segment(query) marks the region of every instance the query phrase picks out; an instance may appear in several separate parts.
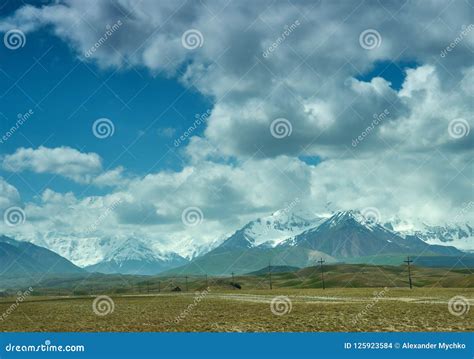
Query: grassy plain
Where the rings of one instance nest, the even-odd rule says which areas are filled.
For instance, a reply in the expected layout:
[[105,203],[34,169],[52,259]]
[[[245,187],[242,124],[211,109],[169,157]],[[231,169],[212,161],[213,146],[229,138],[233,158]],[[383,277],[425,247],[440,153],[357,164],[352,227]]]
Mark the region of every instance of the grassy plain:
[[[467,299],[468,307],[474,304],[474,288],[416,288],[412,290],[399,288],[339,288],[319,289],[227,290],[210,286],[208,293],[195,292],[140,294],[108,294],[114,302],[114,311],[104,316],[95,315],[92,306],[96,295],[88,296],[49,297],[31,296],[17,306],[0,324],[0,331],[68,331],[93,332],[102,331],[119,332],[123,331],[142,332],[162,331],[167,332],[193,332],[200,331],[223,332],[272,332],[276,331],[299,332],[340,331],[474,331],[474,311],[465,306],[462,316],[453,315],[448,309],[448,301],[457,295]],[[15,302],[15,298],[1,298],[0,303],[0,315],[8,310]],[[281,299],[280,307],[272,306],[271,301],[277,296],[287,296],[290,302]],[[278,316],[272,312],[272,308],[282,314]]]

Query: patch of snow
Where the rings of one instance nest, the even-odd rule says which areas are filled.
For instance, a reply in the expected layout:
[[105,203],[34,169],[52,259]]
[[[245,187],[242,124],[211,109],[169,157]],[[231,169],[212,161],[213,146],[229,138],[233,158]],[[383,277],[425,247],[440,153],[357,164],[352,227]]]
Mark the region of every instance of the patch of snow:
[[299,211],[297,212],[291,212],[283,210],[280,210],[269,216],[260,218],[249,223],[244,227],[245,231],[245,236],[253,246],[259,246],[265,244],[265,246],[274,247],[287,240],[311,228],[318,226],[325,218],[319,216],[308,212]]

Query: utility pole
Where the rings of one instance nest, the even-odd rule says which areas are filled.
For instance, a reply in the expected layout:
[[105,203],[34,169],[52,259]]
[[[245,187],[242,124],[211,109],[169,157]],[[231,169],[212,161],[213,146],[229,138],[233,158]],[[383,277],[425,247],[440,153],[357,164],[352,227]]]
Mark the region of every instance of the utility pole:
[[233,286],[235,282],[234,281],[234,272],[230,273],[232,274],[232,284]]
[[406,261],[403,262],[407,263],[408,267],[408,271],[409,283],[410,289],[412,289],[412,283],[411,272],[410,263],[411,263],[414,261],[409,259],[411,258],[408,256]]
[[325,261],[321,258],[318,262],[320,263],[321,273],[322,287],[324,291],[325,288],[324,275],[323,264]]
[[268,265],[269,271],[269,282],[270,288],[272,291],[272,277],[271,266],[271,262],[269,262],[269,267]]
[[186,291],[188,291],[188,276],[185,276],[186,284]]
[[208,288],[209,287],[208,282],[208,275],[207,274],[205,275],[206,281],[206,288]]
[[160,294],[161,290],[161,281],[158,281],[158,291]]

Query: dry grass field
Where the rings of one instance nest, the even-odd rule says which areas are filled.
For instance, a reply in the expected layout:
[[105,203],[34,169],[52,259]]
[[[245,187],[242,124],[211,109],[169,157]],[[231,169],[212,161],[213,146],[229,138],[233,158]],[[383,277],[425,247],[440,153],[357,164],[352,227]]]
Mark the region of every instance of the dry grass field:
[[[111,313],[109,303],[96,303],[95,310],[105,315],[101,316],[94,313],[93,302],[96,296],[71,297],[30,297],[16,307],[4,320],[0,320],[1,331],[104,331],[119,332],[123,331],[142,332],[158,331],[171,332],[192,332],[201,331],[224,332],[270,332],[277,331],[300,332],[335,331],[474,331],[474,309],[468,310],[474,303],[474,289],[448,288],[417,288],[413,290],[392,288],[298,289],[258,290],[245,291],[241,290],[222,291],[211,287],[208,292],[125,295],[110,294],[114,309]],[[450,313],[448,303],[454,296],[461,296],[467,300],[462,307],[455,308],[460,316]],[[0,302],[0,314],[7,312],[15,302],[15,298],[2,298]]]

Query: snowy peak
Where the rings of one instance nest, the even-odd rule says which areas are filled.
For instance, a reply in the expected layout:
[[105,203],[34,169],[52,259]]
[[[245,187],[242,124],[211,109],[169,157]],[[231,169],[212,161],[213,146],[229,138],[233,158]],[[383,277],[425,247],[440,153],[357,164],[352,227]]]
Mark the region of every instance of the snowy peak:
[[259,218],[246,224],[242,229],[238,230],[222,244],[223,247],[246,248],[250,248],[259,246],[274,247],[284,241],[320,224],[325,218],[304,212],[291,212],[284,210],[280,210],[269,216]]
[[419,218],[411,218],[410,220],[402,219],[396,216],[388,222],[384,224],[385,227],[391,229],[404,237],[409,236],[415,236],[427,243],[432,245],[453,246],[461,250],[469,252],[474,252],[474,228],[470,223],[448,222],[444,222],[444,224],[439,224],[429,223]]
[[131,261],[164,262],[172,261],[184,258],[173,252],[162,252],[151,248],[147,243],[140,239],[132,237],[123,242],[123,243],[107,254],[103,261],[113,261],[118,263],[122,262]]
[[354,225],[358,225],[362,226],[371,231],[378,230],[389,230],[382,226],[378,223],[378,219],[374,217],[369,215],[365,215],[361,212],[357,210],[350,210],[348,211],[342,211],[338,212],[333,215],[323,223],[321,224],[320,228],[336,228],[341,226]]
[[153,249],[140,239],[132,238],[126,240],[107,254],[102,261],[86,268],[89,272],[114,273],[151,275],[156,274],[162,271],[184,264],[188,261],[174,252],[164,253]]
[[474,228],[468,224],[458,224],[434,225],[422,224],[419,228],[401,231],[400,231],[402,235],[415,235],[427,243],[434,245],[454,246],[459,249],[472,252],[474,249]]
[[188,260],[192,260],[211,251],[223,243],[229,236],[229,234],[223,235],[210,242],[202,243],[200,242],[199,238],[190,238],[186,240],[180,242],[180,244],[176,251],[180,255]]
[[348,258],[361,257],[385,254],[394,255],[394,254],[419,253],[443,255],[448,254],[456,255],[461,253],[452,247],[447,247],[431,246],[416,236],[407,236],[404,238],[397,233],[379,224],[377,216],[367,216],[358,211],[345,211],[336,213],[317,227],[304,232],[296,237],[291,241],[284,242],[284,246],[301,247],[311,249],[326,253],[337,258]]
[[131,260],[151,260],[162,259],[155,254],[153,250],[144,243],[138,239],[134,238],[129,238],[119,246],[115,248],[105,256],[104,261],[109,261],[114,260],[118,262],[122,261]]
[[[231,235],[225,234],[210,242],[203,243],[202,238],[197,237],[186,240],[176,241],[171,245],[166,241],[147,238],[146,232],[124,233],[114,237],[82,236],[73,233],[49,232],[17,239],[30,242],[49,249],[68,259],[76,265],[103,272],[138,273],[155,274],[159,271],[193,260],[217,249],[230,251],[256,248],[260,250],[287,247],[310,246],[312,250],[327,251],[331,255],[344,257],[369,253],[376,253],[381,243],[393,252],[399,252],[401,247],[422,248],[424,244],[443,246],[453,246],[463,251],[474,252],[474,230],[472,225],[458,223],[430,225],[416,218],[402,219],[395,217],[382,225],[379,221],[378,211],[358,210],[339,211],[328,214],[317,214],[293,208],[290,212],[287,208],[249,222]],[[336,242],[339,234],[341,238],[340,246],[344,251],[329,245]],[[358,247],[363,246],[365,250],[357,253],[348,246]]]
[[439,235],[439,236],[447,241],[472,237],[474,236],[474,229],[468,224],[454,224],[450,225],[440,226],[435,226],[425,225],[426,232],[431,233],[435,233]]

